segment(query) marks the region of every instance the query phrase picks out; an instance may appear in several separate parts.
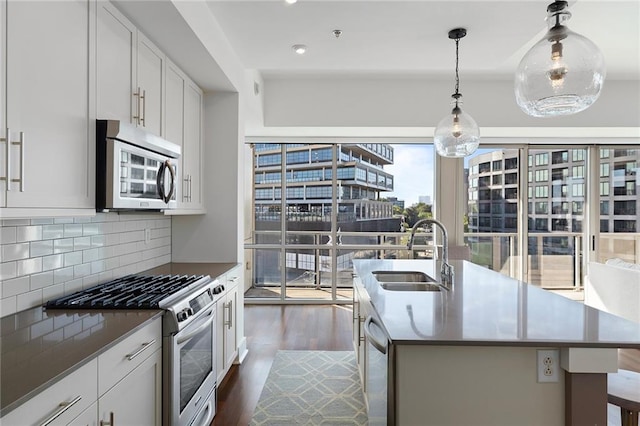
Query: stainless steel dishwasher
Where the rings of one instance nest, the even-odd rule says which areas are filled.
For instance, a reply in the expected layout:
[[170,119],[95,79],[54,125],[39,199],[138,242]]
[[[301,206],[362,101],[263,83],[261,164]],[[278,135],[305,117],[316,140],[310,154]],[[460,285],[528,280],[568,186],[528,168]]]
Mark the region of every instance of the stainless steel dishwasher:
[[392,357],[390,352],[393,348],[389,343],[388,338],[376,314],[372,312],[367,318],[364,324],[364,330],[366,346],[365,355],[366,359],[365,363],[366,367],[365,377],[366,383],[366,398],[368,409],[369,425],[387,425],[391,426],[395,424],[393,386],[393,378]]

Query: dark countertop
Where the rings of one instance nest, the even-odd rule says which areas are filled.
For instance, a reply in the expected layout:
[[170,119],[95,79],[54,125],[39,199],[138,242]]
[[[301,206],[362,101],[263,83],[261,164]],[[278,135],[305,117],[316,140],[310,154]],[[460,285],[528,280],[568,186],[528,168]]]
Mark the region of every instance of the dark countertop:
[[0,319],[0,416],[4,415],[71,372],[108,349],[123,338],[162,315],[161,310],[131,311],[91,311],[45,310],[41,307],[36,307]]
[[370,297],[373,305],[383,324],[392,343],[411,344],[489,346],[525,346],[640,348],[640,324],[607,313],[537,287],[514,279],[466,261],[453,261],[455,279],[452,291],[428,292],[388,291],[381,288],[371,272],[379,270],[420,271],[434,277],[432,260],[372,260],[354,260],[354,269]]
[[[162,315],[162,310],[93,310],[89,311],[67,310],[44,310],[41,306],[0,318],[0,417],[98,355],[111,347],[120,340],[145,325],[150,321]],[[237,263],[171,263],[140,272],[140,274],[162,275],[166,274],[179,275],[210,275],[212,279],[219,277],[238,265]]]
[[208,275],[214,279],[224,274],[233,268],[239,265],[238,263],[169,263],[143,271],[139,274],[162,275],[168,274],[175,275]]

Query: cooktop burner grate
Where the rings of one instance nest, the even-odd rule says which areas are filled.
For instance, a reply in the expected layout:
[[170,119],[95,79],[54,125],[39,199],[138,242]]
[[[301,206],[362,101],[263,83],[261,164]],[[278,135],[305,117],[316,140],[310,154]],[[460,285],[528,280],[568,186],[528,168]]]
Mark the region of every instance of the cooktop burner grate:
[[206,276],[170,275],[155,276],[137,275],[129,275],[50,301],[45,304],[45,308],[72,309],[158,309],[160,302]]

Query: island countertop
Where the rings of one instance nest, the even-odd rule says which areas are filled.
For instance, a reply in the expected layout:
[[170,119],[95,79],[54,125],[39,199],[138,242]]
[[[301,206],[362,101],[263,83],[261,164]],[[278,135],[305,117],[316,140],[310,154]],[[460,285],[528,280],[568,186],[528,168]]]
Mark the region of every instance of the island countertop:
[[371,273],[379,270],[404,271],[420,271],[438,279],[432,260],[387,260],[369,259],[353,261],[356,275],[366,290],[391,342],[397,344],[459,345],[482,346],[537,346],[607,348],[640,348],[640,324],[610,314],[466,261],[452,261],[455,273],[452,289],[433,292],[385,291]]

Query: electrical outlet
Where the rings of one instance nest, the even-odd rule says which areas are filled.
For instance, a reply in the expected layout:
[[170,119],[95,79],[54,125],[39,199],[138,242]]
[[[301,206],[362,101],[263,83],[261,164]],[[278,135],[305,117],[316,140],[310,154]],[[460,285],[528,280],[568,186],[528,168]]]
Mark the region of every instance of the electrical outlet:
[[151,230],[150,228],[146,228],[144,231],[144,241],[145,245],[146,245],[150,244],[151,234]]
[[539,383],[558,382],[559,378],[560,363],[559,362],[559,349],[548,349],[546,350],[537,350],[537,380]]

